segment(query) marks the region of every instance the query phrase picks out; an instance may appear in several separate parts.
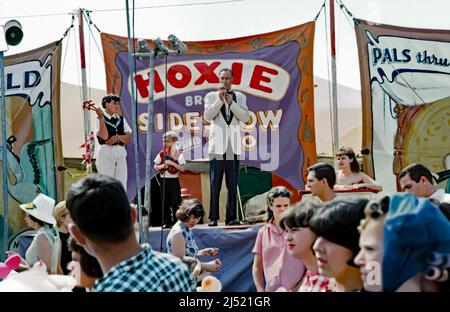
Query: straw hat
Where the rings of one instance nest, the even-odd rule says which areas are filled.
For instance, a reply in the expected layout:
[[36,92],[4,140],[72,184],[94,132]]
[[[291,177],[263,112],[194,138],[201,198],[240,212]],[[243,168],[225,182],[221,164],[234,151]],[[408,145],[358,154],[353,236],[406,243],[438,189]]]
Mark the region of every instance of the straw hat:
[[53,212],[55,205],[55,200],[43,194],[39,194],[31,203],[19,205],[21,209],[30,215],[42,221],[52,225],[56,225],[56,220],[53,216]]

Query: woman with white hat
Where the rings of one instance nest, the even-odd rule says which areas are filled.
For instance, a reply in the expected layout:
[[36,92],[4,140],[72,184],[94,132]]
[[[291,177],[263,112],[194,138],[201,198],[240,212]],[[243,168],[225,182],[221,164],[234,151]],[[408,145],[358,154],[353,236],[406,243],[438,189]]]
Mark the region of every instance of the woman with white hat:
[[25,219],[26,224],[31,227],[37,232],[34,238],[26,252],[25,257],[26,263],[31,267],[36,263],[40,261],[44,262],[47,268],[48,273],[53,274],[63,274],[59,264],[61,255],[61,243],[56,226],[55,228],[56,221],[53,216],[53,212],[55,205],[55,201],[51,198],[43,194],[39,194],[31,203],[20,205],[21,209],[26,212]]

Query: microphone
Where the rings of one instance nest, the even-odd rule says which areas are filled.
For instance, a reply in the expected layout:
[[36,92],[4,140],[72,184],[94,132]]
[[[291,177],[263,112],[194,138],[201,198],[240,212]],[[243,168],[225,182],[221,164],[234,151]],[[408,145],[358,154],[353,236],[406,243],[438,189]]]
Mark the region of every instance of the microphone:
[[66,171],[67,169],[68,168],[60,165],[57,167],[58,172],[59,171]]
[[157,51],[158,51],[157,55],[161,58],[163,58],[168,55],[169,55],[169,50],[162,40],[158,37],[159,38],[154,39],[153,42],[155,46]]
[[185,53],[187,49],[186,45],[174,35],[172,33],[170,36],[169,34],[168,40],[170,44],[171,49],[174,50],[175,54],[176,55],[180,55]]

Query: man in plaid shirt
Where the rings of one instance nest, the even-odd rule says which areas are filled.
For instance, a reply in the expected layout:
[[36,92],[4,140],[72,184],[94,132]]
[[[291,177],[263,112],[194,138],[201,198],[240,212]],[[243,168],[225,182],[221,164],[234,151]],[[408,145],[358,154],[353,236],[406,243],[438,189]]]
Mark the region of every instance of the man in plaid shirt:
[[110,177],[98,174],[88,176],[73,185],[67,197],[66,203],[74,223],[69,224],[69,231],[79,244],[83,246],[88,253],[96,257],[105,275],[96,281],[92,291],[101,292],[149,292],[154,291],[177,292],[186,292],[195,291],[196,281],[189,269],[181,260],[173,256],[153,251],[149,245],[138,245],[133,226],[137,215],[136,209],[130,207],[127,195],[120,181]]

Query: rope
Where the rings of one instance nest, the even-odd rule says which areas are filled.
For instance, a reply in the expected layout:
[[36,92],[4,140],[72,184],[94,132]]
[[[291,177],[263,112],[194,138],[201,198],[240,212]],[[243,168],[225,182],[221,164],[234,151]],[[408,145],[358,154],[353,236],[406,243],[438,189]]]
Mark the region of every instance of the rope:
[[112,75],[110,69],[109,71],[109,67],[106,66],[106,64],[103,53],[101,51],[98,43],[94,35],[90,26],[91,23],[87,20],[86,14],[83,14],[84,18],[85,16],[86,21],[88,24],[88,28],[91,36],[94,41],[96,47],[103,62],[105,66],[105,68],[108,74],[107,77],[111,83],[111,85],[114,85],[114,83]]
[[59,13],[39,14],[28,15],[14,16],[4,16],[0,17],[0,19],[5,19],[22,18],[33,18],[38,17],[40,18],[46,16],[55,16],[70,15],[73,13],[71,12],[61,12]]
[[317,20],[319,17],[323,9],[325,8],[326,0],[324,0],[324,1],[321,7],[316,15],[314,19],[314,21],[318,21]]
[[[342,2],[341,0],[335,0],[341,9],[349,23],[353,26],[359,26],[360,24],[359,20],[355,18],[351,12],[348,9]],[[399,76],[411,91],[421,100],[423,104],[427,104],[426,103],[423,99],[411,85],[406,79],[406,78],[400,75]],[[391,63],[389,63],[392,68],[396,71],[397,71],[396,67]],[[353,25],[349,19],[348,21],[349,16],[354,21]]]
[[[230,3],[243,2],[247,0],[229,0],[227,1],[206,2],[188,3],[180,4],[160,5],[146,6],[140,7],[136,7],[135,10],[152,9],[162,8],[181,7],[195,6],[204,5],[226,4]],[[111,9],[105,9],[91,10],[91,12],[102,12],[121,11],[126,10],[126,8],[115,8]]]
[[[135,10],[148,9],[160,8],[177,7],[195,6],[200,5],[209,5],[222,4],[242,2],[247,0],[227,0],[229,1],[206,2],[191,3],[179,4],[152,6],[136,7]],[[41,18],[45,16],[56,16],[69,15],[73,12],[57,12],[59,13],[39,14],[26,15],[12,16],[1,16],[0,19],[24,18]],[[113,8],[111,9],[88,10],[89,13],[94,12],[102,12],[123,11],[127,8]],[[100,31],[97,26],[94,25],[100,33]]]
[[[408,88],[412,90],[412,91],[422,102],[422,104],[426,104],[426,102],[424,100],[411,85],[405,78],[405,77],[399,74],[398,76],[401,78],[408,87]],[[394,70],[394,71],[398,71],[392,63],[389,63]]]
[[87,20],[88,24],[89,22],[89,28],[91,24],[92,25],[93,25],[100,34],[101,32],[100,30],[95,23],[93,23],[92,19],[90,15],[90,14],[92,11],[85,9],[81,9],[87,14],[83,14],[86,16]]
[[[347,21],[349,16],[353,21],[355,25],[359,25],[360,23],[358,19],[356,19],[350,11],[341,0],[335,0],[336,2],[339,6],[342,11],[346,13],[346,15]],[[350,20],[349,22],[351,23]]]
[[64,69],[67,56],[67,52],[70,40],[70,36],[71,32],[69,30],[66,43],[66,49],[65,47],[63,62],[61,68],[61,79],[64,72]]
[[[72,20],[70,26],[66,29],[61,38],[57,41],[58,43],[56,47],[52,50],[50,58],[48,62],[49,63],[51,63],[55,54],[54,53],[62,44],[63,40],[68,36],[70,29],[72,29],[74,26],[74,15],[72,15]],[[43,72],[49,68],[47,67],[43,67],[39,74],[41,78],[42,76]],[[27,99],[28,98],[24,98],[20,104],[17,106],[20,107],[26,103]],[[37,86],[39,84],[35,84],[31,90],[29,95],[33,94],[33,92]]]

